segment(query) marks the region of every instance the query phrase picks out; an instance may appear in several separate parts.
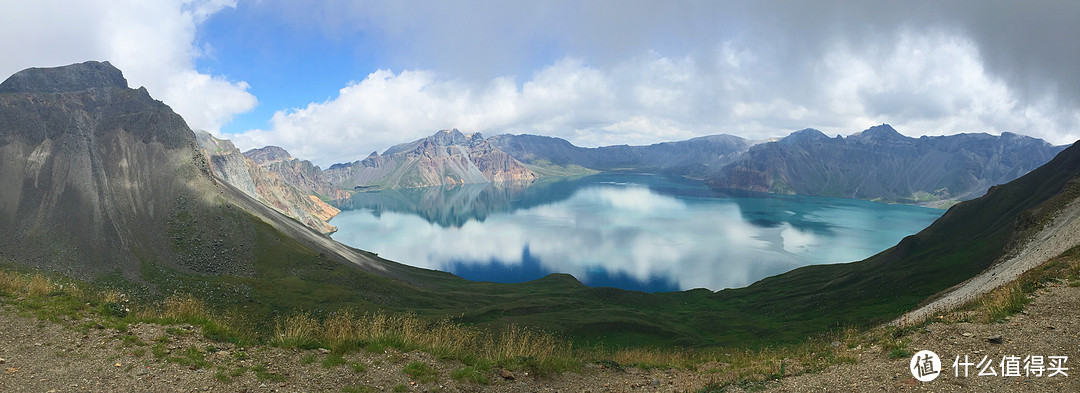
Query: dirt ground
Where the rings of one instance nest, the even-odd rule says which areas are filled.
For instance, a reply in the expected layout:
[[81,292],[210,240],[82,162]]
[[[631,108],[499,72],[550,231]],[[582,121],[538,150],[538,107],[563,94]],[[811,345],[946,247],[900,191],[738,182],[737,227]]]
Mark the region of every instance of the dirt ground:
[[[511,380],[491,371],[489,385],[451,378],[451,373],[465,367],[461,362],[439,359],[421,352],[404,353],[393,351],[345,354],[343,364],[324,363],[332,356],[324,350],[297,350],[268,347],[242,348],[206,340],[193,327],[134,324],[125,334],[114,329],[93,327],[84,332],[74,328],[85,320],[51,322],[20,314],[9,304],[0,309],[0,392],[379,392],[383,391],[424,392],[696,392],[711,381],[709,367],[698,367],[699,371],[627,369],[620,371],[589,364],[582,372],[540,377],[519,372]],[[1057,284],[1039,290],[1025,310],[1002,323],[933,323],[904,338],[912,351],[931,350],[941,357],[941,374],[931,382],[918,382],[909,370],[909,358],[889,359],[880,347],[851,349],[857,363],[836,365],[818,373],[785,378],[765,384],[765,391],[798,392],[821,391],[885,392],[928,391],[996,391],[1063,392],[1080,391],[1080,346],[1080,288]],[[1049,356],[1068,356],[1062,375],[1003,377],[1000,362],[1005,355],[1023,358],[1030,355],[1043,356],[1046,368],[1050,366]],[[998,376],[978,376],[979,368],[973,364],[967,377],[954,377],[953,362],[959,354],[976,364],[986,355]],[[407,374],[404,367],[416,361],[435,367],[435,378],[426,381]],[[732,386],[727,391],[743,391]],[[954,319],[953,313],[942,320]]]
[[[919,382],[909,370],[910,357],[891,360],[879,350],[857,351],[858,363],[834,366],[820,373],[790,377],[768,384],[766,391],[786,392],[835,391],[870,392],[1080,392],[1080,287],[1069,287],[1063,284],[1055,284],[1037,291],[1035,298],[1027,305],[1022,313],[1013,316],[1003,323],[931,323],[917,333],[906,337],[912,351],[931,350],[941,358],[941,372],[937,378],[929,382]],[[1043,356],[1044,366],[1049,367],[1049,356],[1069,356],[1064,364],[1066,376],[1061,375],[1049,376],[1050,372],[1044,372],[1042,377],[1027,375],[1022,365],[1026,356]],[[1005,356],[1017,356],[1021,365],[1018,376],[1003,376],[1002,361]],[[966,378],[962,366],[953,368],[958,355],[961,364],[966,356],[971,365]],[[985,355],[991,368],[977,367]],[[978,375],[993,371],[997,376]]]
[[[709,382],[706,376],[695,375],[687,370],[640,370],[633,368],[617,371],[590,364],[582,372],[540,377],[517,371],[511,379],[492,371],[488,385],[452,379],[449,374],[466,366],[460,362],[440,359],[421,352],[402,353],[391,349],[380,353],[354,353],[345,355],[343,364],[324,364],[331,355],[325,350],[297,350],[272,347],[242,348],[203,339],[194,327],[170,327],[147,324],[131,325],[126,333],[107,328],[92,328],[84,334],[74,327],[87,321],[50,322],[19,314],[12,305],[3,305],[0,312],[0,392],[379,392],[385,391],[420,392],[603,392],[648,391],[677,392],[693,390]],[[421,362],[437,369],[433,382],[407,375],[405,367],[414,362]],[[201,365],[191,359],[201,359]]]

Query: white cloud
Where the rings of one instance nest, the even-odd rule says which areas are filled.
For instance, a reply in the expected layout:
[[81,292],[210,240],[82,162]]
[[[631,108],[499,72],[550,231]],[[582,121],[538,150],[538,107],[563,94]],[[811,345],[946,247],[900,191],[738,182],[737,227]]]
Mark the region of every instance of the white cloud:
[[216,131],[234,115],[252,109],[257,102],[246,83],[197,72],[194,60],[205,51],[194,44],[197,24],[222,9],[235,6],[235,0],[175,1],[49,1],[20,2],[17,7],[6,7],[0,15],[0,48],[10,55],[0,58],[0,74],[8,75],[28,67],[58,66],[90,60],[106,60],[122,70],[132,87],[145,86],[154,97],[163,101],[184,117],[191,127]]
[[796,129],[815,126],[831,134],[849,134],[880,123],[890,123],[909,135],[1010,131],[1049,139],[1053,143],[1068,143],[1079,138],[1080,110],[1063,116],[1052,95],[1034,104],[1020,101],[1006,83],[985,70],[977,47],[965,37],[946,31],[916,31],[900,29],[890,39],[862,47],[846,41],[836,41],[802,66],[783,71],[771,64],[775,60],[736,41],[726,41],[706,56],[667,57],[651,52],[608,67],[596,67],[574,58],[564,58],[542,68],[522,83],[509,76],[478,83],[448,77],[431,70],[378,71],[340,90],[338,97],[302,108],[276,113],[269,130],[255,130],[233,136],[236,143],[247,148],[275,144],[322,165],[355,160],[398,143],[419,139],[443,128],[458,128],[466,132],[501,133],[537,133],[565,138],[579,145],[645,144],[724,132],[757,140],[784,135]]

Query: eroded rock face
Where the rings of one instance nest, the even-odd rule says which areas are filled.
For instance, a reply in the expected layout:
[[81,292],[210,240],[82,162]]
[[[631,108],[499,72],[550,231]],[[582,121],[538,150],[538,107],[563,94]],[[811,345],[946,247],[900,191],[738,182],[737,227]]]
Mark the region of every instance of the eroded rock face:
[[325,179],[343,189],[363,189],[368,187],[385,188],[401,188],[459,184],[482,183],[497,181],[530,181],[539,177],[516,160],[487,142],[479,133],[465,135],[455,129],[440,131],[430,137],[392,147],[381,155],[374,154],[363,160],[345,164],[337,164],[324,171]]
[[[150,260],[199,272],[245,274],[246,265],[232,262],[249,258],[254,250],[233,238],[244,235],[244,228],[197,221],[214,215],[220,203],[215,197],[210,168],[185,121],[164,104],[151,98],[145,88],[129,89],[120,71],[107,63],[89,62],[62,67],[24,69],[0,85],[0,228],[0,248],[7,260],[77,275],[91,275],[118,271],[137,275],[140,262]],[[219,237],[221,244],[189,243],[202,237]]]
[[244,152],[244,156],[250,158],[253,162],[275,174],[288,184],[308,194],[313,194],[328,200],[339,200],[349,198],[349,193],[333,185],[325,179],[321,168],[306,160],[300,160],[293,157],[284,149],[276,146],[268,146],[258,149],[254,149]]
[[[292,185],[276,173],[260,165],[240,152],[230,141],[216,138],[204,131],[196,131],[199,144],[206,151],[214,173],[219,178],[227,182],[250,196],[322,233],[332,233],[338,229],[327,222],[332,218],[341,211],[313,195],[309,190],[301,189]],[[285,158],[291,159],[283,149],[277,148],[280,152],[269,148],[269,154],[260,155],[264,163],[272,161],[275,165]]]

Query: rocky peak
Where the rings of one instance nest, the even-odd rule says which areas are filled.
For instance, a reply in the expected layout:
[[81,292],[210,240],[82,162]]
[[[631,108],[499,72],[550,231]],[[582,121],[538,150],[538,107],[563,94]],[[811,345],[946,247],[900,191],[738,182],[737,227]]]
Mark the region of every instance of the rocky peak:
[[470,147],[474,147],[484,143],[485,141],[484,137],[478,132],[477,132],[467,135],[468,139],[468,143]]
[[465,135],[455,128],[450,130],[441,130],[430,137],[428,139],[440,146],[460,145],[464,145],[467,143],[467,139]]
[[792,144],[819,140],[828,139],[828,136],[818,130],[810,128],[806,128],[792,133],[779,141],[786,144]]
[[49,68],[29,68],[16,73],[0,84],[0,93],[52,93],[82,91],[94,88],[127,88],[128,84],[121,71],[107,62],[88,61],[83,63],[74,64],[66,66]]
[[243,153],[244,156],[250,159],[259,165],[264,165],[270,163],[282,161],[291,159],[293,157],[284,149],[277,146],[264,146],[266,147],[249,150]]
[[888,124],[882,124],[870,128],[852,136],[858,139],[862,139],[879,141],[903,139],[908,138],[898,132]]
[[[18,134],[35,144],[47,139],[55,141],[67,137],[91,141],[98,137],[117,131],[128,134],[143,142],[161,142],[169,149],[194,146],[195,136],[182,118],[163,103],[152,98],[145,88],[134,89],[128,88],[122,72],[106,62],[86,62],[66,66],[51,68],[31,68],[16,73],[0,84],[0,119],[10,122],[0,127],[0,135]],[[34,96],[36,100],[25,100],[24,96]],[[81,119],[95,119],[87,123]]]

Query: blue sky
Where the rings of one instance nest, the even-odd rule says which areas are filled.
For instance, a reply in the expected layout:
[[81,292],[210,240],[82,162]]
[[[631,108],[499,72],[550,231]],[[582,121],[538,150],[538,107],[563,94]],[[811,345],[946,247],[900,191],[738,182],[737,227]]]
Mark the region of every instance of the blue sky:
[[234,8],[227,8],[213,15],[199,26],[196,36],[196,45],[211,48],[207,55],[197,58],[196,67],[201,72],[244,80],[252,87],[248,90],[258,98],[259,104],[252,110],[238,115],[220,129],[225,133],[236,133],[270,126],[268,122],[275,112],[282,109],[303,107],[312,102],[325,101],[337,95],[337,91],[349,82],[378,68],[380,63],[376,53],[366,49],[375,48],[362,33],[351,34],[347,37],[327,37],[321,30],[287,24],[276,10],[241,2]]
[[910,136],[1009,131],[1064,144],[1080,139],[1080,40],[1080,2],[963,0],[946,2],[752,1],[488,1],[244,0],[81,1],[43,0],[8,4],[0,14],[0,50],[12,55],[0,59],[0,74],[7,75],[27,67],[64,65],[88,60],[108,60],[122,70],[132,86],[143,86],[182,115],[190,125],[230,139],[243,149],[273,144],[322,166],[355,159],[448,128],[485,134],[532,133],[562,137],[578,145],[644,144],[724,133],[758,140],[779,137],[806,126],[845,136],[883,122]]

